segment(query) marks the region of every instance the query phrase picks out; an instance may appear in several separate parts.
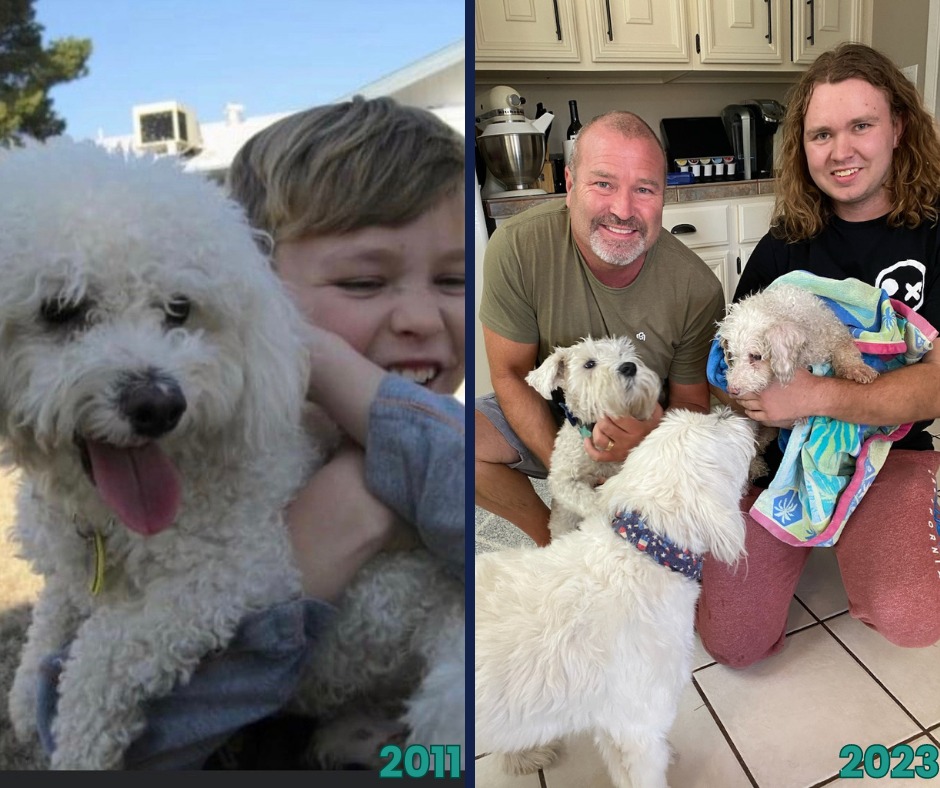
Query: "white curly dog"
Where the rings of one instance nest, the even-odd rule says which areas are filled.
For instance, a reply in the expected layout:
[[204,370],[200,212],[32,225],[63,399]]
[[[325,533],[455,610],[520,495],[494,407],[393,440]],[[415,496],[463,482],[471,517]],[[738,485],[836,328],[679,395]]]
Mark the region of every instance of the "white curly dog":
[[[110,155],[96,146],[62,140],[3,153],[0,164],[0,434],[8,460],[23,469],[15,532],[25,556],[45,579],[9,699],[11,720],[20,737],[36,733],[38,669],[43,656],[70,646],[59,683],[52,766],[61,769],[120,769],[124,752],[145,727],[143,703],[188,680],[204,655],[225,647],[246,614],[301,595],[281,512],[303,480],[324,460],[324,447],[301,429],[308,369],[303,322],[257,247],[239,208],[203,177],[184,174],[175,162]],[[307,686],[321,694],[305,702],[305,709],[328,718],[384,687],[401,677],[406,698],[427,671],[414,663],[438,659],[426,681],[437,687],[436,673],[463,675],[463,588],[417,551],[378,559],[343,601],[335,629],[324,641]],[[431,735],[436,723],[459,712],[453,693],[442,701],[412,700],[410,711],[418,736]],[[452,619],[459,608],[460,634]]]
[[562,738],[591,730],[616,788],[665,786],[669,751],[667,735],[675,719],[680,694],[690,680],[694,610],[701,586],[695,580],[703,553],[723,562],[734,562],[744,550],[744,521],[738,506],[755,446],[751,422],[723,407],[709,414],[669,410],[659,425],[628,456],[620,472],[600,487],[597,510],[577,530],[553,540],[547,548],[506,550],[477,557],[475,587],[476,751],[499,753],[504,769],[519,774],[549,766],[558,756]]
[[575,529],[594,507],[595,486],[621,469],[621,461],[597,462],[584,451],[583,440],[590,436],[595,423],[603,417],[615,418],[629,416],[642,420],[649,419],[655,407],[662,386],[658,376],[643,363],[630,339],[625,337],[594,339],[588,337],[566,348],[557,348],[534,370],[526,376],[527,383],[546,399],[551,399],[553,390],[560,389],[564,392],[566,419],[556,436],[547,482],[553,499],[549,526],[553,537]]
[[727,387],[730,394],[759,393],[774,379],[785,385],[792,381],[796,368],[831,362],[835,376],[869,384],[879,374],[864,362],[849,330],[818,296],[792,284],[779,284],[749,296],[730,306],[727,315],[717,329],[727,365]]
[[[774,380],[786,385],[792,381],[797,368],[830,363],[835,376],[866,384],[875,379],[879,373],[864,362],[849,330],[818,296],[793,284],[781,283],[750,295],[729,307],[726,317],[719,323],[717,333],[727,366],[726,378],[728,394],[735,396],[745,393],[760,393]],[[751,468],[751,479],[767,474],[769,469],[761,454],[778,433],[777,428],[761,426],[758,432],[758,453]]]

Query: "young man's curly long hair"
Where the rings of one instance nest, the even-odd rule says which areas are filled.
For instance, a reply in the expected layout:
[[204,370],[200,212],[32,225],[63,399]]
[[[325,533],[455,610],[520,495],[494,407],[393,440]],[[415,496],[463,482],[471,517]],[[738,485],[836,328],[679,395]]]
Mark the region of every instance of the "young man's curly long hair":
[[892,208],[887,219],[889,225],[915,227],[925,221],[936,222],[938,217],[937,205],[940,200],[940,141],[934,121],[924,107],[915,87],[889,58],[868,46],[849,43],[820,55],[790,92],[782,135],[775,208],[771,231],[774,236],[792,242],[807,240],[819,234],[828,223],[833,213],[833,205],[830,198],[818,188],[810,176],[803,147],[804,118],[816,84],[838,83],[851,78],[862,79],[885,93],[894,119],[901,119],[902,129],[886,185],[890,195]]

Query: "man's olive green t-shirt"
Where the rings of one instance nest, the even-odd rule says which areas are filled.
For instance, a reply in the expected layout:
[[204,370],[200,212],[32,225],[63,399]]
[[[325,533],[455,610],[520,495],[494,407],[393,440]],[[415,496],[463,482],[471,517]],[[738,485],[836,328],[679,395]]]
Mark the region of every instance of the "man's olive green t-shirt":
[[525,211],[502,224],[492,236],[485,250],[482,298],[479,315],[482,324],[506,339],[525,344],[538,344],[537,365],[557,347],[566,347],[589,335],[594,338],[626,336],[633,340],[640,358],[663,379],[684,385],[705,382],[707,352],[724,309],[724,297],[719,280],[704,262],[665,229],[648,252],[638,277],[624,288],[609,287],[598,281],[586,264],[572,237],[567,206],[558,199]]

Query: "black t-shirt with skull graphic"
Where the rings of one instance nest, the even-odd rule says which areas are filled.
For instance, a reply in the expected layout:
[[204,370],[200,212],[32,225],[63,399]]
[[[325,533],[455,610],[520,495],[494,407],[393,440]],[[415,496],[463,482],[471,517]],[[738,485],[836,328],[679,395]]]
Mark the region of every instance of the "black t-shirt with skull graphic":
[[[847,222],[834,216],[820,235],[808,241],[787,243],[768,234],[760,241],[746,264],[734,296],[735,301],[764,288],[777,278],[791,271],[804,270],[816,275],[836,279],[855,278],[885,290],[889,296],[909,306],[934,326],[940,329],[940,230],[936,224],[923,223],[917,228],[894,228],[887,225],[884,217],[864,222]],[[907,449],[932,449],[932,439],[925,429],[931,421],[916,423],[909,434],[894,446]]]

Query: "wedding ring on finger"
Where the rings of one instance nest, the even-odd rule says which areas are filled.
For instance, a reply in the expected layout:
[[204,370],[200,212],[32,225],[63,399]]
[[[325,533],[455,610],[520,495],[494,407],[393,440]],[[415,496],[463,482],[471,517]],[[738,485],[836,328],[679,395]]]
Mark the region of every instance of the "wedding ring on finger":
[[615,443],[613,439],[609,439],[609,441],[604,451],[609,452],[614,447]]

